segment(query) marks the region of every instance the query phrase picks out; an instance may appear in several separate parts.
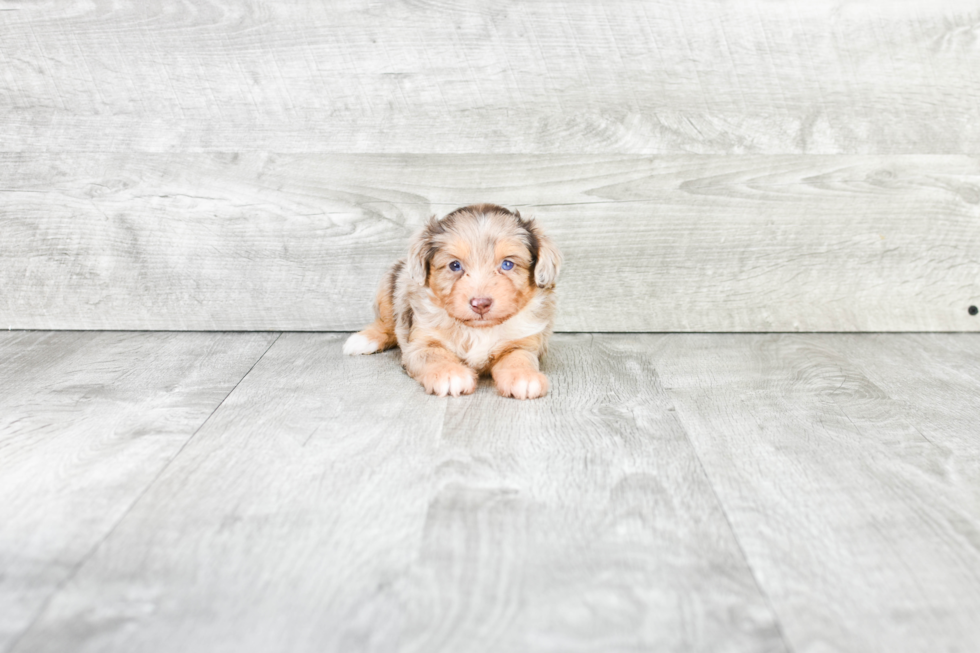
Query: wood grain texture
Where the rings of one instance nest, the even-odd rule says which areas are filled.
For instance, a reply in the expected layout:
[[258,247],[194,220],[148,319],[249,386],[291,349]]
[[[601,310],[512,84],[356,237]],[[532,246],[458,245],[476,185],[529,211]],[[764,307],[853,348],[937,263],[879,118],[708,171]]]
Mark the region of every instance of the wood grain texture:
[[495,201],[537,217],[566,253],[557,329],[567,331],[958,331],[980,330],[980,317],[969,316],[968,306],[980,304],[980,164],[973,156],[825,156],[701,157],[446,155],[99,154],[26,155],[0,154],[0,251],[0,326],[8,328],[97,329],[358,330],[370,321],[373,291],[390,263],[404,255],[410,234],[426,217],[477,201]]
[[[851,363],[860,367],[868,378],[893,400],[892,408],[935,446],[946,453],[945,474],[958,482],[946,484],[951,491],[946,501],[952,506],[980,507],[980,442],[978,422],[980,405],[980,339],[973,334],[920,334],[899,336],[892,334],[863,334],[861,338],[842,336],[834,340],[834,347]],[[972,542],[980,550],[980,528],[968,519],[955,522],[963,537]]]
[[0,650],[6,650],[114,527],[272,342],[274,335],[258,334],[0,333],[0,594]]
[[368,357],[342,357],[340,334],[284,334],[48,608],[11,653],[58,651],[445,651],[785,651],[779,630],[651,365],[633,340],[558,335],[544,369],[553,379],[553,393],[532,403],[502,399],[486,383],[472,396],[449,400],[430,397],[399,368],[395,352]]
[[[961,422],[934,411],[912,421],[906,404],[893,398],[862,371],[863,364],[874,361],[876,377],[911,388],[943,388],[927,397],[962,411],[977,394],[976,375],[957,384],[941,383],[947,369],[934,378],[936,351],[966,344],[969,359],[977,359],[976,335],[891,336],[841,335],[677,336],[654,353],[657,369],[763,589],[770,598],[793,651],[966,651],[980,641],[980,546],[980,502],[975,447],[962,446]],[[928,353],[904,355],[919,348]]]
[[242,2],[225,0],[185,2],[104,1],[24,2],[3,0],[0,13],[0,151],[230,151],[471,153],[475,152],[578,153],[974,153],[980,150],[980,123],[975,119],[980,92],[976,4],[965,0],[886,2],[673,1],[656,3],[620,0],[473,3],[435,0]]

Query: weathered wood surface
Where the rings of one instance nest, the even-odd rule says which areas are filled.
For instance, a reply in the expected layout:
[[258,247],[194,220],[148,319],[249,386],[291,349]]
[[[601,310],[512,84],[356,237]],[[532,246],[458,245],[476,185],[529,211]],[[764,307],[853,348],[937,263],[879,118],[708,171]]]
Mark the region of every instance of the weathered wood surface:
[[392,651],[783,651],[788,650],[698,461],[645,352],[651,339],[560,336],[544,369],[552,376],[554,392],[544,399],[525,403],[498,397],[487,382],[473,396],[449,400],[430,397],[399,368],[396,352],[355,359],[341,356],[341,334],[284,334],[46,609],[10,653],[61,651]]
[[273,334],[35,333],[0,333],[0,650],[7,651],[55,593],[62,588],[109,534],[274,340]]
[[396,353],[344,359],[339,334],[285,334],[262,356],[273,336],[178,334],[31,334],[3,335],[0,503],[0,624],[8,653],[59,651],[392,651],[620,651],[969,651],[980,638],[980,482],[974,420],[980,406],[980,336],[973,334],[640,335],[558,335],[545,365],[554,392],[539,402],[503,400],[485,382],[474,396],[449,400],[429,397],[399,369]]
[[569,331],[842,331],[979,330],[980,318],[969,316],[968,307],[980,302],[980,160],[958,156],[787,156],[737,157],[529,156],[185,154],[0,154],[0,219],[0,324],[3,328],[354,330],[370,321],[373,292],[388,265],[404,254],[409,235],[425,218],[474,201],[493,200],[538,217],[566,253],[557,329]]
[[150,2],[145,1],[0,2],[0,328],[351,330],[368,321],[374,286],[422,218],[481,200],[516,206],[541,216],[568,252],[559,331],[748,331],[977,330],[980,322],[965,311],[979,302],[980,183],[974,154],[980,150],[980,75],[974,2],[774,2],[504,1],[490,5],[428,1]]
[[980,151],[980,87],[975,2],[964,0],[886,2],[677,1],[652,3],[633,0],[460,2],[347,0],[270,2],[219,0],[176,3],[140,0],[37,2],[0,1],[0,151],[231,151],[471,153],[478,152],[553,153],[975,153]]
[[[976,442],[966,443],[964,413],[976,410],[980,379],[974,367],[968,378],[954,371],[949,358],[956,349],[976,367],[980,345],[974,334],[934,334],[929,337],[852,335],[675,336],[655,353],[657,369],[763,590],[767,593],[793,651],[971,651],[980,640],[980,480]],[[926,391],[914,406],[937,402],[918,414],[889,393],[897,387],[912,395]],[[864,371],[865,364],[874,368],[874,381]]]
[[[980,339],[968,334],[953,336],[945,334],[861,334],[861,337],[847,336],[835,340],[835,347],[853,364],[860,366],[870,380],[894,401],[893,408],[925,438],[947,454],[943,472],[958,482],[952,483],[935,483],[937,489],[949,488],[947,501],[951,506],[974,507],[980,506],[980,358]],[[962,536],[980,547],[980,530],[975,523],[965,520],[954,524]]]

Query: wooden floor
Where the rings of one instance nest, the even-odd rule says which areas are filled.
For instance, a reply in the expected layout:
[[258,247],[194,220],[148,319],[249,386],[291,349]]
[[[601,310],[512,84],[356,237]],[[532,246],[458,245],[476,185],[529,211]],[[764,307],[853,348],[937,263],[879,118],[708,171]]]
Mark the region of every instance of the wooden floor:
[[397,352],[358,358],[343,357],[341,333],[237,333],[11,332],[0,334],[0,649],[3,653],[209,651],[599,651],[978,651],[980,639],[980,334],[558,335],[545,367],[554,388],[546,399],[526,403],[499,398],[485,382],[473,396],[446,400],[427,396],[400,370]]

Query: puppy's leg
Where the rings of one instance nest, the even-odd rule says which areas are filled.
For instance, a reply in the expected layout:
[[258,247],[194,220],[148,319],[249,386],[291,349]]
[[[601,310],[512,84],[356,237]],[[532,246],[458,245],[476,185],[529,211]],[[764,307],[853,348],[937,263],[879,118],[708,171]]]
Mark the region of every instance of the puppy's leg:
[[351,335],[344,344],[343,350],[344,354],[353,355],[370,354],[386,350],[397,345],[395,338],[389,335],[384,324],[377,320],[361,331]]
[[350,336],[344,344],[343,352],[348,355],[369,354],[382,351],[397,346],[397,341],[395,332],[394,295],[395,279],[403,264],[399,261],[389,271],[378,288],[375,300],[375,308],[376,320],[366,328],[361,331]]
[[462,363],[459,358],[446,349],[436,344],[430,344],[422,346],[409,348],[403,352],[403,364],[407,372],[423,386],[427,393],[443,396],[449,395],[456,396],[473,393],[476,389],[478,377],[476,372]]
[[536,353],[520,348],[505,350],[494,362],[491,369],[491,374],[498,391],[502,396],[520,399],[531,399],[541,397],[548,393],[549,385],[548,378],[539,371],[539,360]]

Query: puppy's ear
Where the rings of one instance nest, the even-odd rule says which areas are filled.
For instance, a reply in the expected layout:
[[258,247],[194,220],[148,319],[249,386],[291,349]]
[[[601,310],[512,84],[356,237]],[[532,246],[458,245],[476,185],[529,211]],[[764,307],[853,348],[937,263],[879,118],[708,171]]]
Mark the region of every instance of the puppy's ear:
[[561,252],[550,238],[542,233],[541,229],[532,223],[530,229],[536,238],[538,247],[536,263],[534,269],[534,281],[539,288],[550,288],[554,286],[558,278],[563,258]]
[[426,224],[414,235],[410,244],[407,266],[410,278],[420,285],[426,285],[428,271],[428,265],[432,252],[432,239],[434,227],[438,224],[437,218],[433,215]]

